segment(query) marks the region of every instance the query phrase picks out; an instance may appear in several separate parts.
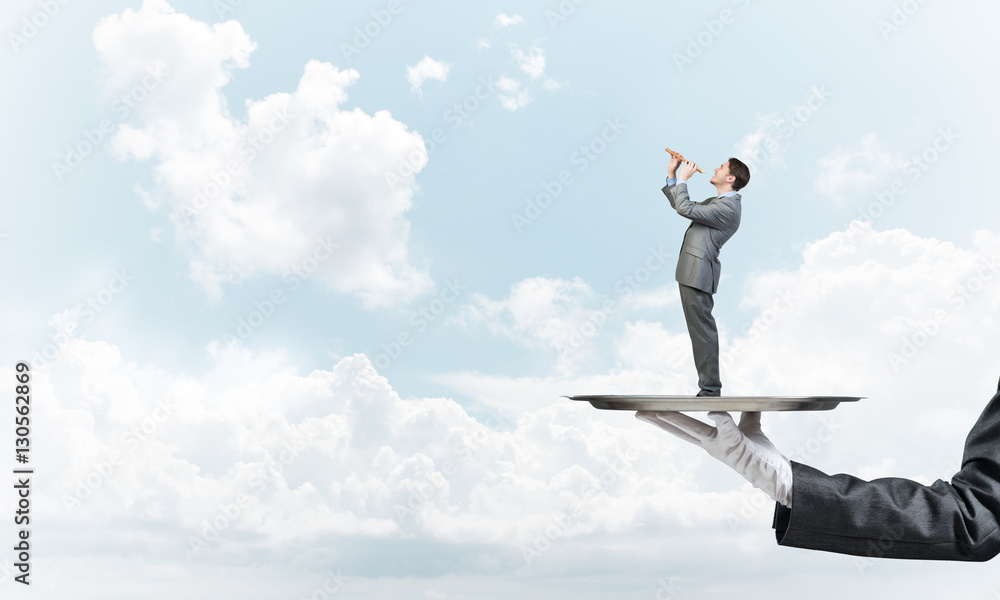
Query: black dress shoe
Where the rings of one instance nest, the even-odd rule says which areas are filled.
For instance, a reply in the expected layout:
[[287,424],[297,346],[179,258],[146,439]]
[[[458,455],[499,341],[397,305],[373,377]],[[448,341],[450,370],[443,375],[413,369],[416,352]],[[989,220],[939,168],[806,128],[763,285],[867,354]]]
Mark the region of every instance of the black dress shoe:
[[720,397],[720,392],[711,392],[704,390],[700,390],[696,395],[696,397]]

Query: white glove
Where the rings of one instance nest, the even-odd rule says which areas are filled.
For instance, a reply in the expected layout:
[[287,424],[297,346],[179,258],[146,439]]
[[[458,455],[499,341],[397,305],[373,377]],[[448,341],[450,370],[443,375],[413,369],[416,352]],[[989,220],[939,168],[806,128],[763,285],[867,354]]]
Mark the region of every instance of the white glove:
[[739,427],[727,412],[709,412],[708,416],[716,423],[716,428],[679,412],[655,412],[641,411],[636,413],[636,417],[652,424],[684,440],[704,448],[710,455],[724,463],[741,475],[755,487],[764,491],[774,500],[789,508],[792,506],[792,469],[790,461],[778,451],[762,432],[760,424],[760,412],[742,412]]

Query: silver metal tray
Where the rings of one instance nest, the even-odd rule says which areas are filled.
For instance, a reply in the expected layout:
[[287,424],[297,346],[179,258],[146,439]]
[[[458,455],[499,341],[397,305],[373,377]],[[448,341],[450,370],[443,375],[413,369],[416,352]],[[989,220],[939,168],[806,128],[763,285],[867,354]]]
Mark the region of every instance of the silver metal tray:
[[832,410],[842,402],[855,402],[866,397],[832,396],[811,396],[789,397],[767,396],[734,396],[710,397],[655,395],[574,395],[565,397],[575,401],[587,401],[595,408],[608,410],[648,411],[811,411]]

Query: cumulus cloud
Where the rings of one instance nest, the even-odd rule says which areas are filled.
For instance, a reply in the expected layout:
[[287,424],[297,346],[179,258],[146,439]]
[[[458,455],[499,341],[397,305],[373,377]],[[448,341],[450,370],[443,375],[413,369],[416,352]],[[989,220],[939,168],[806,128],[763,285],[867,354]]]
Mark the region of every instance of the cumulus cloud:
[[422,95],[422,87],[425,81],[430,80],[434,80],[442,82],[446,81],[451,66],[433,59],[428,56],[426,56],[414,66],[408,66],[406,74],[407,80],[410,84],[413,91],[419,95]]
[[861,194],[868,198],[878,185],[884,185],[891,176],[900,173],[908,163],[904,158],[895,155],[886,150],[876,134],[872,133],[867,135],[857,144],[849,148],[840,147],[819,161],[821,172],[816,184],[817,190],[838,203],[844,204],[850,196]]
[[490,38],[479,38],[476,42],[476,48],[480,51],[491,48],[496,38],[502,35],[505,30],[515,25],[523,25],[526,23],[522,15],[508,15],[504,13],[500,13],[494,18],[493,25],[494,32]]
[[544,75],[546,63],[543,50],[536,46],[532,46],[527,52],[515,46],[511,48],[513,58],[520,69],[529,75],[532,79],[536,79]]
[[[190,275],[213,297],[220,297],[223,284],[261,276],[287,276],[308,261],[316,272],[311,275],[336,291],[357,297],[369,306],[400,303],[429,288],[430,282],[424,266],[412,264],[408,249],[409,223],[405,217],[416,188],[414,176],[428,161],[422,138],[382,110],[372,115],[341,107],[347,100],[346,89],[360,78],[357,72],[310,60],[294,92],[276,92],[260,100],[246,100],[246,117],[233,116],[221,91],[238,68],[246,68],[255,45],[235,20],[211,26],[175,12],[164,0],[146,0],[139,11],[130,9],[102,20],[92,34],[109,93],[115,94],[145,78],[151,68],[163,73],[162,80],[113,136],[113,149],[120,158],[151,163],[157,188],[145,193],[160,199],[151,205],[166,207],[173,225],[175,241],[188,258]],[[400,173],[390,186],[386,173]]]
[[[345,358],[331,368],[300,375],[281,353],[253,354],[237,347],[210,346],[207,372],[198,378],[131,364],[114,345],[73,339],[34,378],[38,407],[37,462],[46,473],[37,490],[39,519],[57,536],[84,524],[98,529],[128,522],[132,535],[205,564],[225,564],[236,558],[268,552],[270,561],[295,562],[317,552],[338,556],[343,571],[357,575],[421,575],[426,562],[479,572],[520,569],[555,545],[584,536],[613,536],[637,530],[660,534],[685,522],[715,522],[738,507],[744,492],[701,495],[685,483],[698,460],[683,467],[668,459],[673,451],[656,431],[632,419],[609,419],[587,407],[556,398],[515,417],[491,411],[477,420],[450,398],[401,399],[362,354]],[[491,558],[479,565],[466,563],[445,547],[471,547]],[[391,562],[374,559],[398,552],[404,543],[427,559]],[[62,558],[77,551],[68,547],[52,551]],[[548,533],[555,518],[559,530]]]
[[742,157],[754,173],[763,167],[777,164],[781,164],[783,155],[786,148],[790,130],[786,129],[787,122],[778,112],[758,117],[757,122],[753,130],[745,135],[736,145],[735,152],[737,156]]
[[510,77],[502,76],[497,81],[497,86],[500,91],[498,95],[502,105],[506,109],[512,112],[524,107],[531,103],[532,99],[527,89],[524,88],[521,82]]
[[524,18],[520,15],[512,15],[510,16],[504,13],[499,13],[494,20],[494,25],[495,29],[503,29],[514,25],[525,24]]
[[480,294],[473,295],[473,303],[463,306],[454,320],[466,327],[484,326],[492,332],[530,347],[538,347],[554,350],[558,355],[558,370],[567,372],[577,360],[577,350],[583,347],[586,339],[596,334],[597,323],[605,323],[609,316],[597,304],[597,298],[590,286],[580,279],[567,280],[535,277],[521,281],[513,286],[507,298],[495,302]]
[[747,163],[753,173],[765,173],[772,167],[784,164],[784,156],[799,131],[808,126],[811,121],[824,110],[825,105],[833,95],[825,86],[819,85],[811,88],[804,97],[802,101],[785,111],[766,114],[759,117],[752,131],[745,135],[736,145],[735,150],[737,156]]
[[545,89],[549,91],[556,91],[560,89],[561,85],[553,79],[545,75],[546,62],[544,50],[537,46],[533,45],[530,49],[526,51],[516,46],[512,46],[511,50],[513,59],[520,69],[524,72],[529,75],[532,80],[543,79],[542,84]]
[[[520,70],[529,76],[530,80],[527,84],[517,79],[505,75],[500,77],[496,83],[500,91],[498,96],[504,108],[513,112],[525,107],[533,101],[530,88],[539,86],[552,93],[562,88],[559,83],[545,74],[546,62],[544,50],[533,44],[530,49],[524,50],[517,46],[512,44],[510,48],[513,62],[517,65]],[[534,83],[537,79],[541,83]]]
[[[128,536],[113,537],[104,548],[132,551],[136,537],[161,553],[145,560],[171,562],[181,550],[200,564],[221,565],[262,556],[269,562],[334,561],[346,573],[371,577],[471,573],[559,572],[568,561],[585,571],[608,553],[629,552],[638,566],[653,547],[658,561],[714,554],[724,545],[730,559],[752,559],[774,545],[768,527],[772,504],[704,453],[622,413],[599,411],[557,396],[590,393],[675,393],[694,383],[687,332],[653,320],[613,321],[590,342],[613,348],[613,361],[589,373],[560,372],[558,361],[532,378],[461,371],[433,378],[470,399],[463,405],[449,398],[401,398],[362,354],[304,374],[281,353],[253,353],[235,346],[210,346],[203,375],[178,374],[132,363],[111,343],[71,339],[33,378],[39,426],[35,438],[37,467],[46,473],[37,490],[37,514],[58,560],[78,552],[69,537],[83,525],[109,530],[128,522]],[[796,270],[754,273],[743,290],[743,304],[754,316],[748,326],[723,329],[724,378],[730,394],[866,394],[869,399],[826,413],[767,414],[764,426],[777,447],[792,458],[831,472],[902,476],[928,481],[953,474],[965,432],[996,387],[995,314],[1000,305],[1000,235],[980,231],[966,248],[896,230],[878,231],[862,223],[808,245]],[[459,320],[528,346],[554,348],[602,303],[584,281],[535,278],[517,284],[502,301],[478,297],[460,312]],[[906,359],[894,365],[891,352]]]
[[[866,223],[855,222],[847,229],[807,245],[796,270],[751,273],[745,283],[740,304],[752,317],[745,323],[720,322],[723,392],[732,395],[844,395],[869,397],[855,405],[844,405],[832,414],[768,415],[778,448],[797,459],[828,470],[879,472],[884,457],[895,457],[895,475],[930,480],[950,477],[967,431],[997,386],[996,354],[988,350],[1000,327],[994,315],[1000,307],[1000,234],[978,231],[966,248],[899,230],[877,231]],[[688,336],[680,317],[659,322],[635,317],[626,312],[585,339],[588,348],[612,348],[614,357],[589,373],[553,355],[550,376],[517,376],[470,372],[440,373],[434,380],[478,401],[510,411],[529,410],[547,394],[630,393],[671,394],[695,393],[696,378]],[[600,304],[585,283],[525,280],[502,301],[479,300],[474,311],[482,326],[526,346],[561,341]],[[536,322],[516,314],[540,315]]]
[[[622,284],[611,297],[599,295],[579,277],[569,280],[559,278],[533,277],[514,284],[506,298],[494,301],[481,294],[473,294],[471,302],[461,307],[450,322],[468,330],[481,328],[528,348],[540,349],[556,356],[555,371],[561,375],[578,373],[600,353],[601,347],[596,341],[609,331],[617,331],[627,316],[646,310],[661,310],[678,302],[676,287],[672,285],[653,289],[644,289],[636,282],[634,287]],[[624,344],[628,345],[631,328],[627,328]]]

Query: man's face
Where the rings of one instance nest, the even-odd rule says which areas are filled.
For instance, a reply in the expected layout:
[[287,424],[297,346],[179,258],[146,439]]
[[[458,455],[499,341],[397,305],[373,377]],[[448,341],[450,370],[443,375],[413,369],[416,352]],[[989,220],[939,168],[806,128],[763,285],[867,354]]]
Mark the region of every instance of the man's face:
[[713,176],[709,183],[716,185],[722,185],[730,181],[729,163],[727,161],[715,169]]

